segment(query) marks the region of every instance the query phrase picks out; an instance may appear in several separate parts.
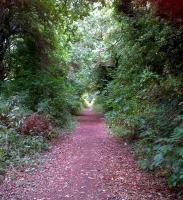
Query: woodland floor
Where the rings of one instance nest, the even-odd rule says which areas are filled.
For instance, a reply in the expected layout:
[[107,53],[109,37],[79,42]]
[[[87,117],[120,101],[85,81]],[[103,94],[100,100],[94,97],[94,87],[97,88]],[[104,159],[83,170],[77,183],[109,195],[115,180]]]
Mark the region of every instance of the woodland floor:
[[64,139],[60,138],[47,154],[48,158],[43,164],[39,165],[36,171],[32,174],[28,173],[24,170],[20,170],[16,179],[14,181],[10,178],[12,172],[8,172],[4,184],[0,186],[0,199],[5,200],[171,200],[169,199],[176,200],[175,196],[168,190],[164,180],[155,176],[155,175],[143,172],[139,169],[132,153],[131,146],[122,141],[111,136],[107,132],[103,119],[96,115],[88,109],[79,118],[79,122],[80,124],[73,134]]

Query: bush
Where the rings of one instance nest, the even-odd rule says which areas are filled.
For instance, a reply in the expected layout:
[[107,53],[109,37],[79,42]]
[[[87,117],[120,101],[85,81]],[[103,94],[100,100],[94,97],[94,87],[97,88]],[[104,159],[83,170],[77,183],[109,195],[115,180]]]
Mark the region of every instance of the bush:
[[41,135],[47,137],[48,137],[49,134],[51,130],[51,126],[48,120],[44,117],[37,114],[32,114],[32,115],[25,118],[22,122],[21,128],[20,129],[21,133],[25,134],[28,135],[26,134],[35,135]]
[[23,135],[16,133],[16,131],[12,129],[8,129],[4,126],[0,125],[0,170],[2,170],[9,166],[15,166],[21,164],[22,162],[26,162],[26,158],[29,160],[28,156],[34,155],[44,150],[48,149],[48,144],[45,138],[41,136],[35,136]]
[[116,64],[112,74],[112,80],[108,81],[107,85],[103,87],[99,98],[102,99],[102,105],[105,109],[105,115],[108,123],[116,135],[131,139],[135,142],[135,151],[141,167],[146,170],[164,170],[166,174],[170,186],[179,188],[179,191],[182,191],[183,178],[182,136],[183,138],[182,119],[182,104],[183,100],[182,89],[182,69],[183,63],[181,58],[183,41],[181,37],[183,36],[183,31],[182,26],[177,26],[159,18],[154,16],[150,12],[132,20],[127,17],[119,17],[116,26],[108,35],[106,42],[111,51],[111,55]]

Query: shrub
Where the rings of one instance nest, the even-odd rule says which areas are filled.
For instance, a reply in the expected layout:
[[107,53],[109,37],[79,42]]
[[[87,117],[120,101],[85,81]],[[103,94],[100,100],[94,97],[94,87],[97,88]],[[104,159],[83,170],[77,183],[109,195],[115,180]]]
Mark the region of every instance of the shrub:
[[44,150],[48,149],[48,144],[45,138],[41,136],[35,136],[23,135],[16,133],[16,131],[12,129],[8,129],[4,126],[0,125],[0,170],[2,170],[2,171],[7,167],[13,165],[18,165],[30,159],[29,156],[34,155]]
[[102,90],[100,96],[102,104],[105,109],[105,115],[108,123],[116,135],[132,139],[135,143],[135,151],[141,167],[146,170],[165,170],[170,187],[176,187],[182,191],[183,178],[182,173],[183,172],[182,141],[183,134],[182,130],[182,104],[183,100],[182,89],[182,69],[183,63],[181,58],[183,41],[182,39],[183,31],[182,26],[177,26],[157,17],[153,16],[152,13],[148,13],[132,20],[127,17],[119,17],[118,22],[112,31],[108,33],[108,38],[106,38],[106,42],[111,51],[111,55],[116,63],[115,67],[112,74],[112,78]]
[[21,133],[25,134],[36,135],[41,135],[47,137],[49,134],[51,127],[51,126],[48,120],[44,117],[34,113],[34,114],[31,115],[25,118],[22,122],[21,128],[20,129]]

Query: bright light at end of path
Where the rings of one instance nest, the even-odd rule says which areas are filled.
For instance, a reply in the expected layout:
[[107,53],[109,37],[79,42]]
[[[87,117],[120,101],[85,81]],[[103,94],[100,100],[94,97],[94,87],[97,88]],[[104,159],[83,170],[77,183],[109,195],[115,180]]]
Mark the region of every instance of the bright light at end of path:
[[93,104],[95,100],[95,97],[94,99],[93,95],[87,93],[83,95],[83,97],[86,107],[92,108]]

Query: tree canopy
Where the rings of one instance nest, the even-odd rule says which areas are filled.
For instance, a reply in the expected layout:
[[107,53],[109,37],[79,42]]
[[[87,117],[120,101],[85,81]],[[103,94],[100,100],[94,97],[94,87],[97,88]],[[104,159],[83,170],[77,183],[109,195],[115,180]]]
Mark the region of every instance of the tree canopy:
[[154,170],[165,171],[170,186],[178,188],[181,196],[183,183],[183,115],[182,111],[183,101],[183,60],[182,56],[183,50],[183,32],[182,17],[183,3],[179,0],[158,0],[154,1],[148,0],[117,0],[113,1],[67,0],[0,0],[0,87],[1,91],[0,98],[0,170],[20,161],[26,156],[47,148],[47,140],[57,136],[60,128],[67,128],[73,126],[74,116],[86,106],[83,97],[84,93],[89,93],[95,100],[93,108],[103,113],[109,126],[113,133],[133,141],[135,153],[141,167],[146,170]]

